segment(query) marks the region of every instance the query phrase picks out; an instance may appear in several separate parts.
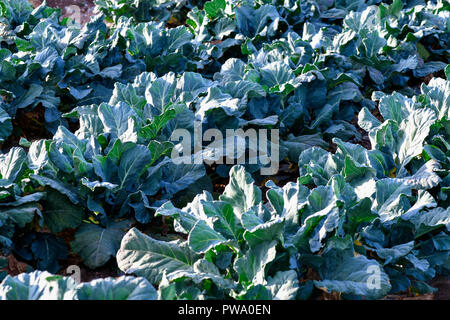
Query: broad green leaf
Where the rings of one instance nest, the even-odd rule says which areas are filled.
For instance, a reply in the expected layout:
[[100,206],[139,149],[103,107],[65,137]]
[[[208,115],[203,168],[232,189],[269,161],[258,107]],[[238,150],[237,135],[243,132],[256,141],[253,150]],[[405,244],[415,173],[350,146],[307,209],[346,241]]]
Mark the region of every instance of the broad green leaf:
[[231,279],[227,279],[222,275],[220,273],[217,267],[212,263],[205,259],[200,259],[195,262],[193,266],[193,271],[181,271],[172,273],[168,276],[169,280],[174,281],[181,278],[187,278],[193,281],[194,283],[199,284],[206,280],[210,280],[216,284],[220,289],[230,290],[234,289],[236,284]]
[[68,228],[77,228],[85,217],[84,209],[80,205],[76,205],[70,202],[68,198],[60,193],[51,189],[48,189],[47,196],[43,205],[44,209],[43,213],[45,224],[49,227],[51,231],[56,233]]
[[4,155],[0,155],[0,174],[2,179],[6,179],[14,182],[25,167],[26,165],[26,154],[23,149],[18,147],[13,147],[8,153]]
[[438,207],[428,211],[417,211],[413,214],[406,216],[404,219],[409,221],[415,225],[416,231],[415,237],[417,238],[426,233],[435,229],[445,226],[448,231],[450,227],[450,209],[448,208],[446,209]]
[[156,284],[160,282],[164,273],[168,275],[174,272],[181,271],[191,271],[193,267],[194,262],[198,260],[199,256],[192,251],[187,245],[173,242],[168,242],[156,240],[148,236],[133,228],[123,237],[120,249],[117,253],[117,262],[120,269],[126,273],[132,273],[143,277]]
[[276,253],[276,241],[272,241],[270,242],[264,242],[248,250],[244,256],[235,260],[234,264],[234,268],[239,276],[239,282],[243,284],[248,285],[252,284],[255,285],[259,284],[263,284],[265,280],[265,269],[266,265],[275,259]]
[[400,124],[400,129],[403,133],[403,136],[400,142],[399,154],[398,154],[400,162],[404,166],[413,157],[417,156],[422,152],[424,139],[429,135],[430,127],[436,120],[436,116],[433,111],[426,109],[418,109],[409,114],[406,120]]
[[190,248],[197,253],[204,253],[218,245],[227,242],[227,239],[225,238],[219,233],[207,225],[205,221],[199,220],[194,226],[191,230],[189,234],[188,241]]
[[230,204],[220,201],[201,201],[201,206],[203,210],[205,215],[214,219],[212,223],[215,230],[219,233],[226,238],[231,240],[238,241],[242,239],[242,235],[244,231]]
[[353,249],[351,243],[351,237],[343,239],[337,239],[329,243],[323,254],[324,260],[324,264],[319,273],[322,279],[319,281],[314,280],[315,286],[328,292],[336,292],[362,296],[368,299],[377,299],[386,295],[391,288],[388,275],[384,271],[382,267],[374,260],[370,260],[363,255],[353,256]]
[[9,137],[13,129],[13,128],[10,116],[0,107],[0,142],[2,142],[5,138]]
[[386,265],[390,263],[395,262],[400,258],[407,255],[414,247],[414,241],[412,241],[407,243],[399,245],[394,246],[390,248],[385,248],[377,249],[376,252],[377,254],[380,258],[385,260],[384,265]]
[[272,300],[292,300],[296,299],[297,294],[299,287],[299,283],[297,274],[293,269],[288,271],[279,271],[272,277],[268,277],[267,283],[266,287],[268,288],[272,295]]
[[152,162],[150,150],[146,147],[141,145],[137,145],[132,148],[124,152],[120,160],[120,163],[118,171],[118,177],[120,182],[119,189],[128,188],[137,181],[140,176],[148,164]]
[[33,241],[31,245],[31,249],[33,253],[34,258],[38,261],[37,266],[40,270],[45,270],[51,272],[56,272],[60,269],[60,265],[58,264],[58,260],[62,260],[67,258],[68,251],[65,242],[61,239],[49,234],[38,234],[38,238]]
[[[45,271],[36,271],[29,273],[22,273],[15,277],[7,276],[0,285],[0,300],[50,300],[70,297],[70,293],[75,287],[75,282],[70,278],[63,279],[64,285],[59,279],[55,279],[52,274]],[[60,286],[65,287],[65,292],[57,292]]]
[[136,114],[127,103],[120,103],[114,107],[104,103],[99,106],[98,112],[106,133],[109,133],[113,139],[118,138],[123,142],[131,141],[136,142],[137,137],[134,126],[135,123],[133,119],[136,118]]
[[393,219],[399,216],[405,212],[409,207],[409,202],[404,198],[411,195],[411,187],[404,183],[403,182],[394,180],[395,179],[386,178],[376,182],[376,200],[374,203],[372,208],[380,215],[382,221],[388,221]]
[[[428,84],[422,83],[421,87],[421,91],[426,97],[425,102],[431,106],[431,107],[436,113],[438,120],[445,118],[450,119],[450,83],[448,75],[446,80],[439,78],[432,78]],[[450,69],[447,65],[447,69],[450,70]]]
[[224,10],[226,6],[226,4],[225,0],[211,0],[213,1],[209,1],[204,4],[204,9],[207,14],[210,18],[214,18],[217,17],[220,12],[220,10]]
[[277,219],[258,225],[252,228],[248,229],[244,232],[244,238],[251,248],[263,242],[267,242],[273,240],[278,241],[282,239],[282,233],[284,226],[284,219],[278,217]]
[[173,97],[176,86],[175,74],[169,73],[164,76],[155,80],[152,84],[148,86],[145,94],[148,102],[149,103],[156,108],[162,112],[169,103]]
[[120,242],[125,233],[129,223],[128,221],[122,221],[118,222],[108,222],[105,228],[95,224],[85,223],[80,227],[78,229],[74,240],[71,244],[72,250],[77,253],[83,258],[84,264],[93,269],[101,266],[108,262],[112,256],[115,256],[120,246]]
[[224,201],[232,205],[235,212],[239,216],[254,206],[258,205],[261,201],[261,192],[259,188],[253,184],[254,182],[249,173],[246,172],[243,166],[234,166],[230,171],[230,180],[229,184],[225,188],[224,193],[220,196],[220,200]]
[[157,293],[154,287],[144,278],[137,278],[129,276],[123,276],[118,278],[109,278],[97,279],[87,283],[83,283],[78,286],[76,294],[78,300],[157,300]]

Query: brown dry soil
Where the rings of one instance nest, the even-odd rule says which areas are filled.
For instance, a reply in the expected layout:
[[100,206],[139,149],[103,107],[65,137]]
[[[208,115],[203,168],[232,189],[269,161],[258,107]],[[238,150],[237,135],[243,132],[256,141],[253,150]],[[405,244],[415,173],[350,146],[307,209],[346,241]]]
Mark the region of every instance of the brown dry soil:
[[[70,253],[66,262],[59,274],[66,275],[66,267],[70,265],[77,265],[81,267],[81,281],[85,282],[100,278],[111,277],[116,277],[120,275],[120,271],[114,263],[113,259],[103,267],[92,270],[84,266],[80,257],[76,254]],[[435,294],[431,294],[416,296],[410,292],[406,292],[402,294],[392,295],[388,296],[384,299],[391,300],[450,300],[450,277],[440,276],[434,279],[430,284],[439,290]],[[52,7],[61,8],[63,17],[70,17],[73,13],[71,6],[76,5],[80,10],[80,21],[83,25],[88,22],[90,18],[94,13],[94,7],[93,0],[47,0],[47,4]],[[5,271],[12,275],[16,275],[29,270],[28,266],[24,263],[17,260],[11,255],[9,258],[9,264]],[[278,178],[279,182],[286,182],[292,180],[293,171],[298,172],[298,168],[291,167],[293,165],[283,163]],[[361,141],[353,141],[370,149],[370,144],[366,132],[359,130],[363,137]],[[339,295],[333,294],[324,294],[318,298],[322,300],[339,299]],[[162,221],[163,226],[155,227],[156,230],[152,230],[155,234],[160,233],[162,237],[166,236],[164,230],[164,221]],[[219,192],[224,188],[227,181],[215,182],[216,191]],[[28,0],[36,7],[41,4],[42,0]],[[68,234],[63,236],[69,244],[73,237],[73,234]],[[360,129],[357,125],[356,118],[351,122]],[[211,171],[207,173],[214,175]],[[373,115],[380,116],[378,113]],[[330,149],[333,149],[332,144]]]

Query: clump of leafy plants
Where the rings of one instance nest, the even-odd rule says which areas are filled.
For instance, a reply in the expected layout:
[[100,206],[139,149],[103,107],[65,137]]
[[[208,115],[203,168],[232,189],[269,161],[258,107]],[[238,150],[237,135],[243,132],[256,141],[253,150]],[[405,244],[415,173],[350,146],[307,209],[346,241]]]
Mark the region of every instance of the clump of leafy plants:
[[[334,291],[342,299],[377,299],[403,292],[422,294],[436,292],[429,284],[436,275],[449,275],[450,124],[449,7],[446,1],[268,1],[258,0],[165,1],[96,0],[96,15],[84,26],[61,16],[61,11],[43,4],[34,9],[26,0],[0,0],[0,280],[0,299],[311,299]],[[175,162],[170,155],[181,147],[170,138],[177,128],[194,134],[194,123],[200,123],[202,129],[279,129],[280,160],[290,167],[288,182],[276,176],[265,177],[258,174],[263,164],[246,162],[241,165]],[[60,275],[69,256],[77,255],[85,268],[95,269],[111,263],[125,277],[80,284]],[[38,270],[13,277],[7,274],[7,257],[12,254]]]

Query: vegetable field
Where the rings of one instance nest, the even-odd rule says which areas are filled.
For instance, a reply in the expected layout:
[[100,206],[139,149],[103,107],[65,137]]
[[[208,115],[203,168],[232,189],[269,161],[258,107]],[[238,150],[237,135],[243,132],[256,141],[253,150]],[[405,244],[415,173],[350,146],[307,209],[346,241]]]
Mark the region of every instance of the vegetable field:
[[[450,5],[447,1],[401,0],[96,0],[92,2],[66,1],[57,9],[42,1],[0,0],[0,300],[132,300],[218,299],[223,300],[432,299],[441,293],[435,281],[448,281],[450,269]],[[230,131],[244,133],[234,139],[227,139]]]

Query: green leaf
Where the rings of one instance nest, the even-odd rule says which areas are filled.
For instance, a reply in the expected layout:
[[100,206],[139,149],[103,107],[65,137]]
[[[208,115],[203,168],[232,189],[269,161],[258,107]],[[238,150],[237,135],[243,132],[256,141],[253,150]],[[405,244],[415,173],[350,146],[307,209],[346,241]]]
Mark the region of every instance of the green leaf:
[[324,264],[319,273],[322,279],[319,281],[314,280],[315,286],[328,292],[336,292],[366,297],[368,299],[377,299],[383,297],[390,291],[391,287],[388,276],[380,265],[374,260],[370,260],[364,256],[353,256],[352,241],[350,236],[343,239],[337,239],[330,241],[323,253],[324,260]]
[[198,260],[199,256],[192,251],[187,245],[174,242],[168,242],[156,240],[148,236],[133,228],[123,237],[120,249],[117,253],[117,262],[120,269],[126,273],[132,273],[143,277],[156,284],[162,280],[163,274],[169,275],[174,272],[181,271],[192,271],[194,262]]
[[278,241],[282,239],[282,233],[284,226],[284,219],[278,218],[271,221],[261,224],[249,229],[244,232],[244,238],[251,248],[263,242],[267,242],[273,240]]
[[266,265],[275,259],[276,253],[276,241],[269,242],[264,242],[252,248],[246,252],[245,256],[239,258],[235,260],[234,264],[234,268],[239,276],[239,282],[247,286],[251,284],[255,285],[259,284],[263,284],[265,281],[265,269]]
[[[434,78],[430,80],[428,84],[422,83],[421,87],[421,91],[426,97],[425,101],[435,112],[438,120],[445,118],[450,119],[450,83],[448,75],[446,80],[439,78]],[[446,68],[449,69],[449,67]]]
[[14,107],[17,109],[25,108],[31,105],[35,100],[35,99],[41,95],[43,91],[43,87],[37,84],[31,84],[30,87],[27,92],[18,99],[14,101]]
[[441,168],[438,162],[433,160],[429,160],[421,167],[419,169],[414,175],[393,180],[399,180],[407,185],[411,186],[412,188],[419,189],[430,189],[436,186],[441,182],[441,178],[439,176],[436,172]]
[[115,279],[111,278],[97,279],[87,283],[83,283],[78,286],[76,295],[79,300],[157,300],[157,293],[154,287],[144,278],[137,278],[129,276],[123,276]]
[[439,207],[433,209],[429,211],[416,211],[409,215],[406,215],[402,218],[409,221],[414,224],[416,229],[415,238],[418,238],[427,233],[431,231],[439,228],[445,226],[447,230],[450,230],[450,208],[445,209]]
[[254,206],[258,205],[261,201],[261,191],[258,187],[254,185],[254,182],[250,174],[246,172],[244,167],[238,165],[232,167],[230,171],[230,179],[229,183],[225,188],[224,193],[220,196],[220,200],[224,201],[230,204],[238,215],[240,216]]
[[291,82],[295,77],[294,72],[290,69],[288,65],[278,61],[266,65],[259,70],[261,74],[261,80],[260,84],[269,88],[273,88],[275,87],[279,89],[276,91],[284,91],[286,84]]
[[213,1],[206,2],[204,5],[204,9],[208,16],[212,19],[216,18],[220,12],[221,10],[225,10],[226,4],[225,0],[211,0]]
[[123,142],[131,141],[132,142],[136,142],[137,138],[137,134],[135,131],[134,125],[135,123],[133,119],[136,118],[136,114],[127,103],[120,103],[115,106],[111,106],[102,102],[98,109],[99,116],[105,129],[105,133],[110,133],[113,139],[118,138]]
[[156,116],[153,118],[151,123],[143,127],[139,130],[139,135],[146,139],[153,139],[158,136],[159,132],[165,127],[168,122],[174,118],[177,114],[178,110],[172,109],[172,108],[161,112],[161,114]]
[[203,164],[176,164],[170,161],[163,167],[163,177],[159,184],[165,189],[167,193],[173,195],[180,191],[184,190],[188,188],[192,189],[195,193],[199,193],[204,190],[208,189],[207,185],[198,184],[198,188],[194,188],[195,184],[194,183],[204,177],[206,173],[205,168]]
[[118,171],[118,177],[120,182],[119,189],[127,188],[131,185],[135,183],[143,172],[147,165],[151,163],[152,161],[150,150],[146,147],[141,145],[137,145],[124,152],[120,160],[120,163]]
[[194,283],[199,284],[206,280],[210,280],[216,284],[219,288],[227,290],[231,290],[235,288],[235,283],[231,279],[227,279],[222,275],[220,273],[217,267],[212,263],[205,259],[200,259],[195,262],[193,266],[193,271],[184,271],[175,272],[169,275],[168,278],[171,281],[176,281],[182,278],[187,278],[193,281]]
[[0,285],[0,300],[42,300],[63,298],[70,299],[73,297],[74,289],[76,284],[74,280],[70,278],[55,278],[52,274],[45,271],[40,271],[39,270],[29,273],[22,273],[15,277],[7,276]]
[[43,204],[44,208],[43,213],[45,224],[49,227],[52,232],[56,233],[61,231],[67,228],[74,228],[78,227],[81,223],[85,216],[84,209],[78,205],[71,203],[67,197],[56,191],[49,189],[47,192],[47,196]]
[[27,224],[32,221],[36,214],[41,215],[41,212],[37,204],[26,204],[21,206],[6,208],[1,208],[0,214],[0,218],[6,217],[10,219],[20,227],[23,228]]
[[368,109],[364,107],[365,108],[362,108],[358,115],[358,125],[363,129],[369,132],[371,130],[381,125],[381,123],[376,117],[372,115]]
[[200,220],[194,226],[189,233],[188,242],[191,249],[197,253],[204,253],[218,245],[227,242],[227,239],[206,224],[204,221]]
[[4,155],[0,155],[0,175],[2,179],[6,179],[14,182],[17,178],[22,172],[26,165],[26,155],[25,151],[21,148],[17,147],[13,147],[8,153]]
[[205,215],[214,219],[213,223],[214,229],[226,238],[231,240],[238,241],[242,239],[242,235],[244,231],[241,224],[239,220],[234,213],[232,206],[230,204],[220,201],[201,201],[201,206],[203,210]]
[[442,70],[446,68],[447,64],[443,62],[439,61],[429,61],[431,62],[427,62],[422,66],[413,70],[413,73],[415,77],[420,78],[426,77],[428,75]]
[[412,158],[422,153],[424,140],[429,135],[430,127],[436,120],[436,116],[434,112],[428,109],[419,109],[409,114],[406,120],[400,124],[400,130],[404,133],[400,143],[398,154],[399,159],[403,166]]
[[278,271],[273,277],[268,277],[266,288],[271,292],[273,300],[292,300],[296,299],[297,294],[299,287],[299,283],[297,274],[293,269],[288,271]]
[[350,234],[354,234],[354,233],[358,227],[364,225],[362,224],[367,224],[374,220],[378,216],[375,214],[373,214],[371,210],[372,202],[369,198],[364,198],[353,207],[347,210],[346,217],[347,215],[347,223],[343,226],[348,232]]
[[71,244],[72,250],[80,255],[83,259],[84,264],[93,269],[101,266],[107,263],[112,256],[115,256],[120,246],[121,239],[124,235],[130,222],[126,221],[115,222],[109,221],[105,227],[93,224],[84,223],[77,231],[74,241]]
[[368,58],[376,57],[382,48],[386,45],[386,41],[384,38],[380,37],[379,32],[375,30],[369,31],[366,29],[360,31],[361,41],[361,45],[359,48],[360,52],[364,54]]
[[125,85],[117,81],[114,85],[114,90],[112,95],[108,103],[110,105],[118,105],[120,102],[124,102],[134,109],[134,111],[143,109],[146,103],[145,98],[139,95],[136,88],[130,84]]
[[414,241],[412,241],[407,243],[399,245],[394,246],[390,248],[385,248],[377,249],[376,252],[377,254],[380,258],[385,260],[384,265],[395,262],[400,258],[407,255],[414,247]]
[[33,241],[31,245],[31,249],[33,253],[34,258],[38,261],[37,266],[40,270],[46,270],[50,272],[57,272],[60,268],[57,260],[62,260],[67,258],[67,254],[68,252],[67,247],[63,239],[57,238],[53,235],[45,234],[38,234],[37,239]]
[[30,178],[36,181],[40,184],[44,186],[49,186],[51,189],[56,190],[62,194],[64,194],[72,203],[77,204],[80,202],[77,190],[70,185],[68,185],[60,181],[49,178],[45,176],[33,175],[31,175]]
[[4,141],[5,138],[9,137],[12,132],[13,129],[11,119],[9,115],[0,107],[0,142]]
[[405,212],[409,207],[409,202],[404,198],[411,195],[411,187],[398,180],[386,178],[376,182],[376,201],[374,204],[374,208],[380,216],[382,221],[389,221],[399,216]]
[[147,87],[145,94],[148,102],[153,106],[160,111],[166,110],[164,109],[170,102],[174,94],[176,86],[176,79],[174,73],[170,72],[162,77],[155,80],[151,85]]

